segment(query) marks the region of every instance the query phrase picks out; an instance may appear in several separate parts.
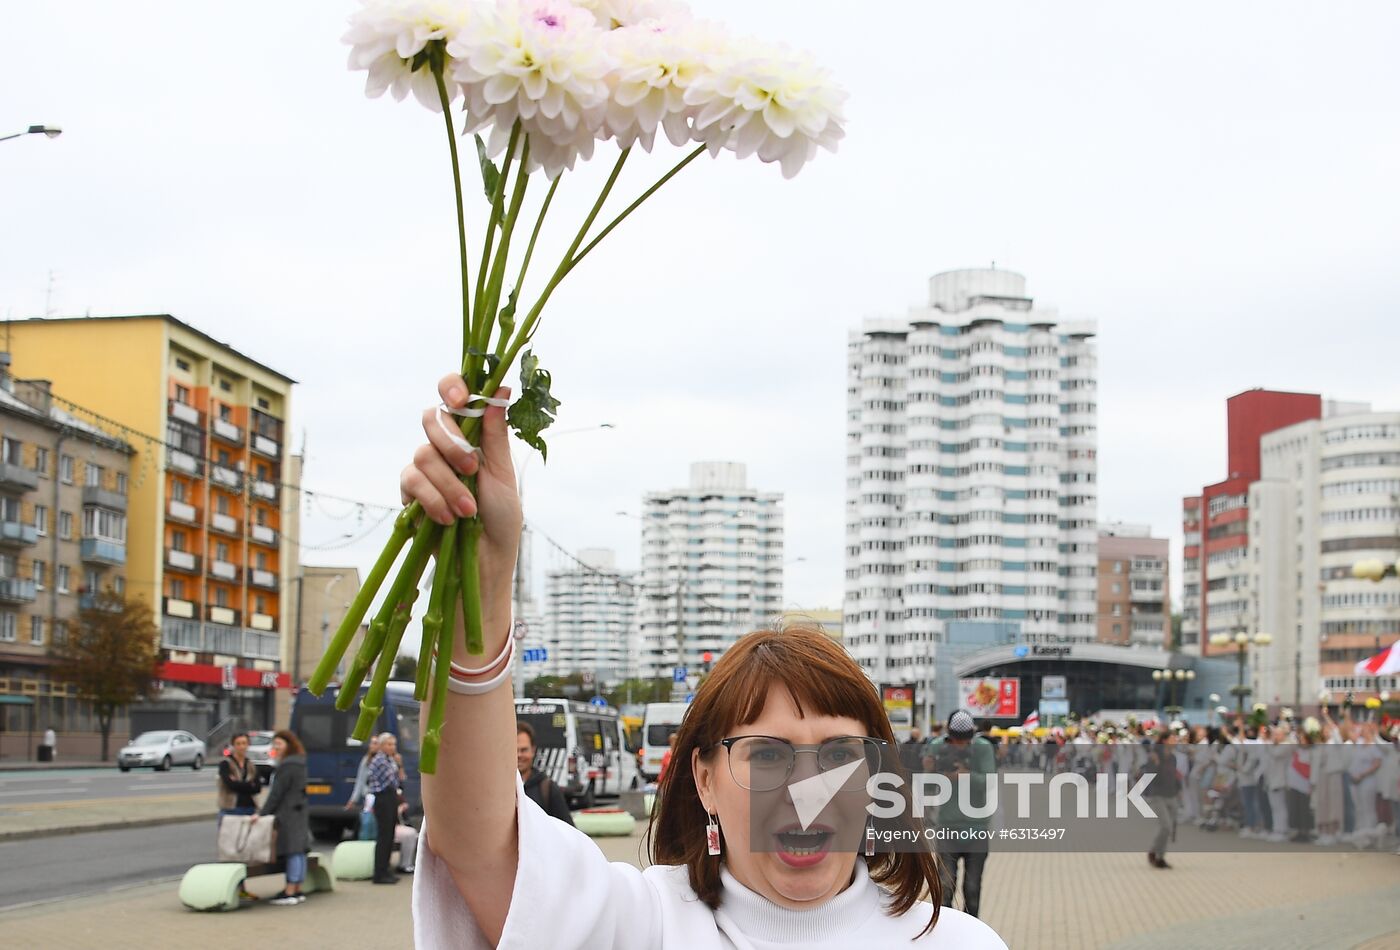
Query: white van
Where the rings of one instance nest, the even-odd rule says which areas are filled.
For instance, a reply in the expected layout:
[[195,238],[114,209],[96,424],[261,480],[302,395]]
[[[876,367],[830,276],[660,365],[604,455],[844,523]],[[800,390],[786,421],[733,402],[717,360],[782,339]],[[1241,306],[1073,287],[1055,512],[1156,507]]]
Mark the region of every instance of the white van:
[[677,703],[648,703],[645,710],[642,743],[642,778],[648,782],[655,782],[659,777],[663,757],[669,746],[669,736],[677,731],[690,704],[681,702]]
[[534,767],[546,773],[565,793],[571,807],[590,808],[598,797],[615,797],[640,785],[634,757],[626,751],[625,736],[616,708],[551,698],[550,699],[516,699],[516,717],[534,729],[537,751]]

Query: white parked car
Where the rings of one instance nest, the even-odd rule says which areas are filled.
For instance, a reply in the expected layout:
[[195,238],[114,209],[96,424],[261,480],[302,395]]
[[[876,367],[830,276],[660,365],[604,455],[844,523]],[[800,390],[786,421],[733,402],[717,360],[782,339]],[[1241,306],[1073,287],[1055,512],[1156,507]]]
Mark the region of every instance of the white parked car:
[[188,732],[175,730],[146,732],[138,736],[120,750],[117,759],[120,770],[124,772],[134,767],[152,767],[158,770],[169,770],[175,765],[189,765],[195,770],[202,768],[206,753],[205,743]]

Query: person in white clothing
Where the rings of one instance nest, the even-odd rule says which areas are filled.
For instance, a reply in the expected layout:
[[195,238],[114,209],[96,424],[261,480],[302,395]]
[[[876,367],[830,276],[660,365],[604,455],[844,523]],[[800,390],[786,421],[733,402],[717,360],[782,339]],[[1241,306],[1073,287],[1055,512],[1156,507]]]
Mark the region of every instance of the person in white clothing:
[[1351,747],[1348,766],[1352,784],[1355,821],[1352,840],[1358,849],[1375,846],[1384,832],[1377,817],[1376,800],[1378,786],[1377,775],[1382,763],[1382,753],[1376,742],[1377,729],[1373,722],[1361,723],[1360,731],[1356,744]]
[[1272,831],[1265,839],[1276,842],[1287,841],[1289,834],[1287,803],[1288,773],[1295,745],[1290,740],[1289,727],[1281,723],[1272,727],[1271,744],[1260,749],[1264,760],[1264,768],[1262,780],[1265,784],[1272,821]]
[[[510,680],[512,579],[522,521],[503,408],[492,406],[484,412],[480,454],[462,449],[432,408],[422,418],[429,439],[401,475],[401,491],[440,524],[478,512],[482,529],[478,547],[484,652],[467,654],[460,618],[456,632],[459,669],[452,672],[436,774],[423,776],[424,821],[412,896],[417,947],[606,948],[621,950],[756,950],[780,946],[1005,950],[1005,944],[982,921],[939,904],[940,883],[932,854],[857,854],[866,823],[859,815],[846,849],[837,843],[865,795],[860,754],[894,740],[877,693],[857,664],[833,641],[815,629],[755,632],[728,648],[702,683],[678,732],[675,756],[659,791],[648,839],[653,864],[643,872],[629,864],[609,863],[582,832],[548,817],[524,792],[515,763],[515,711]],[[825,771],[840,775],[815,820],[795,821],[794,783]],[[452,410],[466,407],[468,391],[461,377],[452,374],[438,384],[443,402]],[[466,490],[462,475],[476,475],[475,496]]]

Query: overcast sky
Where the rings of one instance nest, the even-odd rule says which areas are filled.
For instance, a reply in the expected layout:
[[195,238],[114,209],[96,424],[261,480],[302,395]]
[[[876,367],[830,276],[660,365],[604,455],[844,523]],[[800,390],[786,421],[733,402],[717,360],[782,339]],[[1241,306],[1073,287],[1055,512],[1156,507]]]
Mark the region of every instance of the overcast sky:
[[[742,460],[755,487],[786,493],[787,556],[789,606],[839,606],[842,589],[845,334],[866,315],[899,315],[924,300],[931,273],[992,262],[1025,274],[1037,303],[1099,321],[1100,518],[1146,522],[1173,539],[1173,574],[1180,568],[1179,498],[1225,476],[1224,398],[1257,385],[1400,407],[1396,367],[1400,289],[1400,56],[1400,5],[1388,2],[967,2],[701,1],[693,7],[744,32],[787,40],[826,61],[850,92],[847,140],[791,181],[758,162],[699,161],[610,238],[554,297],[535,343],[563,404],[560,431],[613,423],[616,429],[559,436],[547,466],[531,460],[526,477],[526,517],[568,549],[611,545],[623,567],[637,564],[638,525],[614,513],[638,509],[643,491],[683,485],[693,459]],[[7,5],[0,37],[0,135],[39,122],[62,125],[62,138],[0,142],[0,315],[170,313],[295,378],[293,445],[307,444],[306,487],[384,505],[397,503],[397,474],[421,436],[416,420],[458,347],[455,230],[442,119],[411,103],[366,99],[339,43],[350,2],[213,4],[69,2]],[[388,531],[350,506],[324,503],[304,524],[307,563],[369,565]],[[563,183],[551,219],[573,230],[612,161],[606,158]],[[677,156],[662,146],[653,158],[630,162],[620,191],[632,196]],[[561,228],[540,253],[554,258],[566,243]],[[537,569],[564,564],[538,544]]]

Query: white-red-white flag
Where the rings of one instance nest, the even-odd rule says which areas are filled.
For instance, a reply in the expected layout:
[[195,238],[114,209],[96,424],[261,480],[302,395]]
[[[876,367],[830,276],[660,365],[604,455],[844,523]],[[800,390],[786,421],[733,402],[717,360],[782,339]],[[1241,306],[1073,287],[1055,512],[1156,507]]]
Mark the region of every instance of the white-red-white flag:
[[1355,665],[1354,673],[1359,676],[1382,676],[1400,673],[1400,644],[1395,644],[1380,653]]
[[1026,730],[1033,730],[1039,727],[1040,723],[1040,719],[1038,711],[1032,711],[1023,723],[1022,728]]

